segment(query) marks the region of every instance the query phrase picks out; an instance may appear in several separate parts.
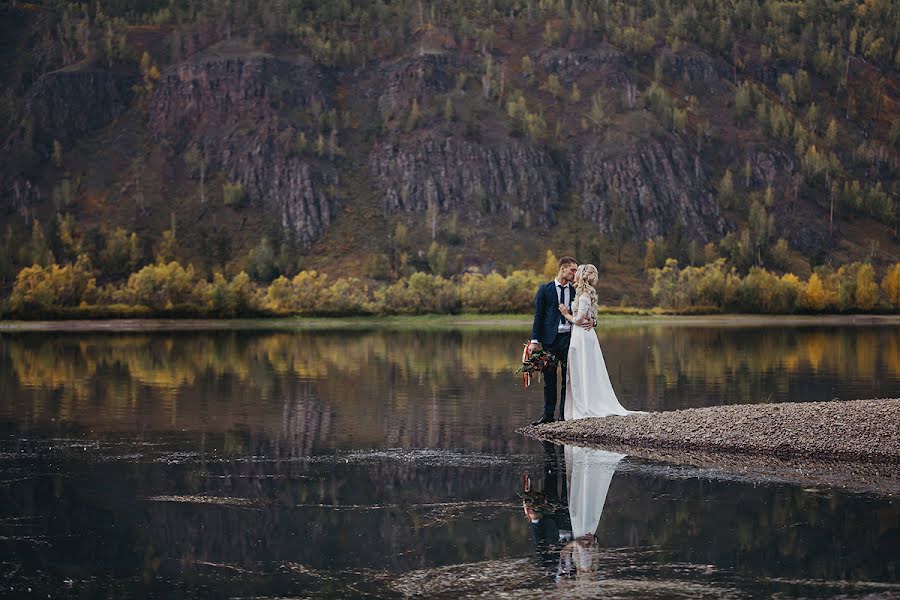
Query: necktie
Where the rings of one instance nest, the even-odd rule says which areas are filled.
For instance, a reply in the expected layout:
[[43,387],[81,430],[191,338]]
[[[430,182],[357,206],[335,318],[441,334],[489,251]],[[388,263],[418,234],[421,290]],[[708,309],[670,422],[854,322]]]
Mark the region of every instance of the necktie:
[[[563,285],[557,284],[559,291],[559,304],[566,304],[565,299],[565,288]],[[560,312],[560,323],[563,324],[565,319]]]

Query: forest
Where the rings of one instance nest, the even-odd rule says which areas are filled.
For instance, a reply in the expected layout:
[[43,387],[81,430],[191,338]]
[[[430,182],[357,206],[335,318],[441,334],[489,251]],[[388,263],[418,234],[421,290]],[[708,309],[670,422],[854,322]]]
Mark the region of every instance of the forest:
[[1,7],[0,184],[0,290],[6,315],[39,316],[494,313],[528,311],[535,286],[549,276],[554,257],[570,254],[601,269],[600,299],[610,311],[652,307],[675,312],[890,312],[900,308],[900,1],[870,0],[624,2],[615,0],[380,1],[118,1],[10,3]]

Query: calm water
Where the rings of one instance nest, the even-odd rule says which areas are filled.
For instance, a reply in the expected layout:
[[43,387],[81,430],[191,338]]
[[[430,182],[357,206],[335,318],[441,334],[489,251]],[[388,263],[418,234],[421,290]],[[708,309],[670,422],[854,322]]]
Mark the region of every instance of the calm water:
[[[526,332],[467,329],[459,331],[216,331],[129,333],[1,333],[0,338],[0,597],[235,597],[363,597],[553,596],[641,598],[900,597],[900,502],[897,498],[742,478],[597,451],[543,445],[513,432],[541,412],[540,384],[524,392],[513,372]],[[626,408],[660,410],[717,404],[895,397],[900,389],[900,326],[730,327],[654,326],[612,329],[600,334],[613,382]],[[527,472],[532,491],[522,490]]]

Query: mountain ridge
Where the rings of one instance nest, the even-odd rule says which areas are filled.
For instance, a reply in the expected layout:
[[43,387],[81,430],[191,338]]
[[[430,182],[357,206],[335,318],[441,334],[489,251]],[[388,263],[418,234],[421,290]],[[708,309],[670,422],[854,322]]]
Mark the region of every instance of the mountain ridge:
[[[84,14],[91,24],[107,19],[133,54],[86,57],[54,70],[7,68],[20,82],[21,110],[6,133],[0,187],[6,209],[0,222],[22,241],[35,217],[47,224],[62,214],[73,216],[82,248],[91,230],[97,255],[115,227],[138,233],[143,263],[152,261],[166,232],[178,229],[178,258],[206,269],[237,273],[264,241],[272,247],[272,266],[255,275],[263,279],[309,267],[382,281],[433,267],[426,258],[434,243],[447,255],[439,274],[542,267],[546,249],[596,262],[616,281],[607,292],[609,299],[649,304],[646,241],[666,249],[651,265],[661,267],[667,254],[694,264],[714,251],[743,271],[756,264],[805,276],[816,265],[868,260],[882,266],[900,260],[897,227],[898,151],[882,140],[882,128],[900,113],[896,67],[859,66],[881,73],[878,106],[847,99],[843,120],[827,80],[801,61],[762,61],[766,46],[734,39],[732,64],[689,40],[666,41],[652,32],[656,15],[629,26],[627,18],[601,35],[586,33],[556,17],[490,17],[492,36],[466,35],[448,26],[418,25],[403,41],[378,38],[364,60],[343,58],[353,38],[286,43],[276,27],[243,32],[225,17],[188,26],[129,24],[110,16]],[[21,4],[6,13],[41,12],[28,27],[52,31],[52,8]],[[24,45],[38,38],[34,31],[17,34]],[[779,237],[787,240],[787,254],[774,251]],[[828,139],[833,121],[840,137]],[[570,28],[568,39],[553,33]]]

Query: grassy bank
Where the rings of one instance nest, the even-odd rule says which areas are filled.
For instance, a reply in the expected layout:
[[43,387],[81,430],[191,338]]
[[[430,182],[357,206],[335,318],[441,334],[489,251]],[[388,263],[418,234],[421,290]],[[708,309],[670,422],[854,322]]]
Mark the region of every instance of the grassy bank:
[[[152,317],[94,318],[90,319],[78,318],[47,320],[0,320],[0,332],[37,331],[73,331],[236,330],[379,330],[442,331],[488,329],[492,331],[519,331],[525,339],[529,335],[532,316],[524,314],[463,314],[455,315],[325,317],[262,317],[229,319]],[[687,316],[660,314],[629,315],[621,314],[600,314],[599,330],[660,326],[673,327],[741,327],[879,325],[900,326],[900,315],[840,315],[796,316],[734,315],[697,315]]]

